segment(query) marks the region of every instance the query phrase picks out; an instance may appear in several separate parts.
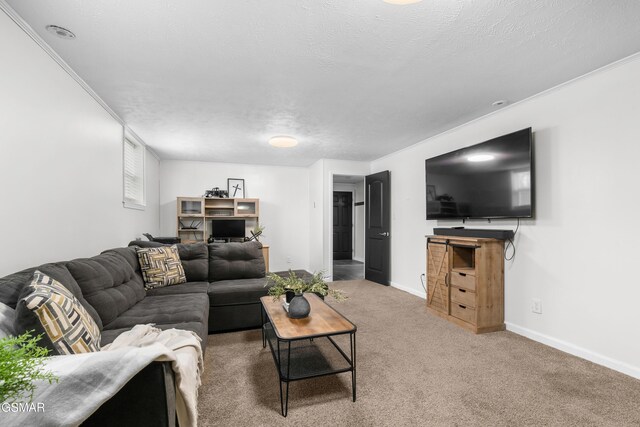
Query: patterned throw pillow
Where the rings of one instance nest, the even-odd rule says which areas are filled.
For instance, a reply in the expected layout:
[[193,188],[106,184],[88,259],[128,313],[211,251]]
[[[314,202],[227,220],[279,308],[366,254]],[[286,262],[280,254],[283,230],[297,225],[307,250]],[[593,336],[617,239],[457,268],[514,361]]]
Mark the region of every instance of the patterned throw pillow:
[[18,303],[23,307],[35,314],[43,330],[36,328],[36,334],[44,333],[50,342],[51,346],[61,355],[83,353],[96,351],[100,350],[100,329],[94,320],[73,294],[59,282],[39,271],[35,271],[32,282],[28,286],[31,292]]
[[145,284],[147,290],[186,282],[186,278],[176,245],[168,246],[144,248],[138,248],[137,251],[139,261]]

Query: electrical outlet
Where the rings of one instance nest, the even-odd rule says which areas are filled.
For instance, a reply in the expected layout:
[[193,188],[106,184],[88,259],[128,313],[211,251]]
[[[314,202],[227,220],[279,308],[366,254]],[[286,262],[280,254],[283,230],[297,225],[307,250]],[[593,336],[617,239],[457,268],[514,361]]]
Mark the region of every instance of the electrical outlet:
[[535,298],[532,300],[532,304],[531,308],[532,312],[538,314],[542,314],[542,303],[541,299]]

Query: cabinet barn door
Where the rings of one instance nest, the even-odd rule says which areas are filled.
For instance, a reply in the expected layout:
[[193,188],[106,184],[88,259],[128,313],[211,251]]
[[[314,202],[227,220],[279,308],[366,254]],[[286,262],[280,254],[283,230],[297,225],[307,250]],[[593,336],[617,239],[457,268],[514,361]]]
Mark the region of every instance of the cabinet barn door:
[[447,277],[449,269],[449,255],[447,250],[448,246],[443,244],[429,243],[427,255],[427,307],[428,307],[443,313],[448,314],[449,302],[449,288],[447,282]]

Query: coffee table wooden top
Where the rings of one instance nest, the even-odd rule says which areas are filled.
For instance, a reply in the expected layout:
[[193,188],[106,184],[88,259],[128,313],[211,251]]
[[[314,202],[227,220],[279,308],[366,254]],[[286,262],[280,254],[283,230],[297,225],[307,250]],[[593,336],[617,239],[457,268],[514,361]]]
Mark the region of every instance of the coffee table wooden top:
[[356,331],[356,326],[317,296],[318,295],[305,293],[304,295],[310,304],[311,308],[309,316],[303,319],[295,319],[289,318],[282,304],[282,297],[274,302],[273,297],[269,296],[261,297],[261,302],[278,338],[285,340],[292,340],[320,336],[325,336]]

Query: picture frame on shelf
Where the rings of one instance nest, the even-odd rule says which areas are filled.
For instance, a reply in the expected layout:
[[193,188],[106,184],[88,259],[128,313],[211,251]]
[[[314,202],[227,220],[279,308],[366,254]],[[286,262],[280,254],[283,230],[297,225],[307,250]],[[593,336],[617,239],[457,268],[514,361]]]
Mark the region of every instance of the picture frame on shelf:
[[228,194],[228,198],[245,198],[245,186],[244,179],[232,178],[227,178]]

